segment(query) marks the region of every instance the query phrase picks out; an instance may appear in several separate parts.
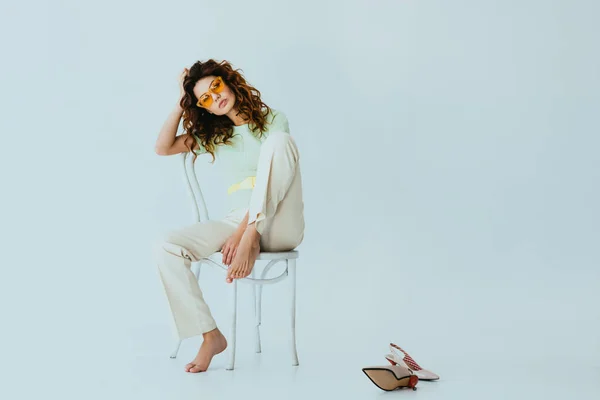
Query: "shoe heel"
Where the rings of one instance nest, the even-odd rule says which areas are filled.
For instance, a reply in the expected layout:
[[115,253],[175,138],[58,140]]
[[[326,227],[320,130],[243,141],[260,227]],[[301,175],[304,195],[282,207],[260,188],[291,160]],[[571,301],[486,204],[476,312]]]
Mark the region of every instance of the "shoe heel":
[[419,379],[416,375],[412,375],[411,377],[410,375],[408,387],[414,391],[418,390],[416,386],[419,380]]

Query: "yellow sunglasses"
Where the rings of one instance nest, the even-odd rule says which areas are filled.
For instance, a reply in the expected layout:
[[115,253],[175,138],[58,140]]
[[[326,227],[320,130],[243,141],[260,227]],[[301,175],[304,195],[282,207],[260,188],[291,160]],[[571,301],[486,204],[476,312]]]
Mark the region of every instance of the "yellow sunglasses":
[[199,107],[207,108],[211,106],[213,102],[213,98],[209,93],[213,93],[217,94],[223,91],[225,85],[223,79],[220,77],[216,77],[211,83],[207,92],[200,96],[196,104]]

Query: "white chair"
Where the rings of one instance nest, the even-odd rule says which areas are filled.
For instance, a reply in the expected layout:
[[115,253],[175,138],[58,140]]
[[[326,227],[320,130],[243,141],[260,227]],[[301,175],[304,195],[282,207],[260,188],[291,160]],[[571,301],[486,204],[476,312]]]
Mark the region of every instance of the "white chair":
[[[253,284],[254,309],[255,313],[255,351],[260,354],[261,350],[260,328],[262,315],[261,311],[262,289],[263,285],[279,283],[287,277],[290,277],[290,292],[291,302],[290,306],[291,318],[291,345],[292,365],[299,366],[296,347],[295,322],[296,282],[296,259],[300,256],[297,250],[287,252],[261,252],[256,261],[264,260],[268,262],[260,274],[257,273],[258,261],[254,266],[251,276],[246,278],[234,280],[231,284],[225,284],[229,287],[231,299],[230,304],[231,308],[230,315],[231,321],[230,334],[228,338],[228,362],[226,370],[234,370],[236,343],[237,292],[237,282]],[[193,205],[194,222],[203,222],[209,220],[208,210],[195,172],[192,153],[185,152],[181,154],[184,172],[184,176]],[[222,269],[226,272],[228,267],[211,258],[215,256],[222,256],[220,251],[193,264],[198,265],[195,271],[192,264],[192,271],[199,280],[201,265],[205,263],[216,266]],[[269,271],[277,262],[285,262],[286,268],[279,276],[272,278],[266,278]],[[170,357],[176,358],[181,343],[180,339]]]

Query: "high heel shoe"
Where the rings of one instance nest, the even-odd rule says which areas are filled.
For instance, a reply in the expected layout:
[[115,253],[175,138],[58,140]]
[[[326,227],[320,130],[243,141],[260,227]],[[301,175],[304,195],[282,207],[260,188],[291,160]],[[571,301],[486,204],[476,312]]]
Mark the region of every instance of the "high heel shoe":
[[390,366],[378,366],[361,368],[362,370],[367,376],[376,386],[385,391],[391,391],[403,388],[410,388],[413,390],[417,390],[416,386],[419,380],[419,379],[410,369],[397,365],[392,365]]
[[[420,380],[429,381],[438,380],[439,376],[436,374],[419,366],[405,351],[394,343],[390,343],[389,347],[392,354],[387,354],[385,357],[393,366],[398,365],[409,368]],[[396,349],[402,351],[402,355],[397,352]]]

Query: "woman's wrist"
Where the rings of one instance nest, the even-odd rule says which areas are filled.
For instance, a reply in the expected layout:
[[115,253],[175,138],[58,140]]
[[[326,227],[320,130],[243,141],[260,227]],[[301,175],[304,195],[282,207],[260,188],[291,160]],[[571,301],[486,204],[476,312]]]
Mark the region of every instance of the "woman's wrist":
[[241,224],[240,224],[236,230],[235,234],[240,237],[244,234],[245,230],[247,225],[243,223]]
[[244,218],[237,228],[237,233],[238,231],[241,236],[244,233],[248,225],[249,215],[249,213],[247,212]]

